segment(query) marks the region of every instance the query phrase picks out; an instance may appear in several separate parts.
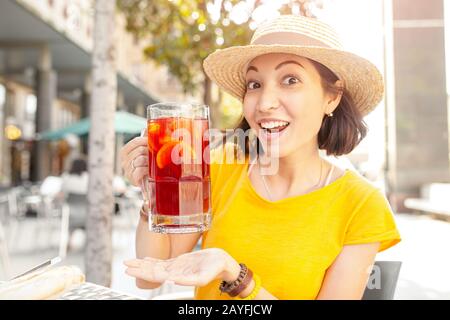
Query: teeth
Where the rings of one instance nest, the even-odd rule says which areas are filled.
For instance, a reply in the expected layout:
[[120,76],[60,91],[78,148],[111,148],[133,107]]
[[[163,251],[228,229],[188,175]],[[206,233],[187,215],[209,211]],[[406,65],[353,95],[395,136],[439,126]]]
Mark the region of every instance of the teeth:
[[271,129],[279,127],[281,127],[285,126],[289,124],[289,122],[281,121],[270,121],[266,122],[263,122],[260,124],[262,128],[267,129]]

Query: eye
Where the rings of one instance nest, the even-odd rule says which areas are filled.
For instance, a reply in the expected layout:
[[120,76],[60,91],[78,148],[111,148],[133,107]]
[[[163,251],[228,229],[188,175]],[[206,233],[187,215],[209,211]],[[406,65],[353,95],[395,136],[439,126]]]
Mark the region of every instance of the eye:
[[282,83],[288,85],[292,85],[300,82],[300,80],[294,76],[288,75],[290,76],[286,76],[283,80]]
[[248,81],[247,84],[247,88],[248,90],[252,90],[260,88],[260,84],[258,82],[254,81]]

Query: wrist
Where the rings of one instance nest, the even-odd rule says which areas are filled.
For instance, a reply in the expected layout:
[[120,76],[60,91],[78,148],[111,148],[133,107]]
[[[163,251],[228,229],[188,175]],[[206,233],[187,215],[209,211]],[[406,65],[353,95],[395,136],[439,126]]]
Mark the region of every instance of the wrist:
[[235,281],[239,276],[241,269],[241,268],[238,262],[231,257],[228,253],[224,252],[225,253],[224,258],[224,269],[222,273],[220,278],[222,281],[231,282]]
[[254,289],[256,284],[254,279],[252,279],[250,283],[239,295],[240,298],[245,298],[249,296],[252,292]]

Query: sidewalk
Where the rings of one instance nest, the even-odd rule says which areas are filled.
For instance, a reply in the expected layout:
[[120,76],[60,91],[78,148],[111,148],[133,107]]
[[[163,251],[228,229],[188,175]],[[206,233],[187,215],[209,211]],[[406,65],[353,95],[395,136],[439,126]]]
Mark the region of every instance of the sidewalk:
[[[378,254],[376,260],[397,260],[403,262],[396,293],[395,299],[450,299],[450,258],[448,247],[450,243],[450,223],[432,219],[426,216],[419,216],[403,214],[397,214],[396,219],[402,238],[402,242],[387,251]],[[136,287],[133,279],[124,273],[125,268],[122,261],[134,257],[134,230],[130,229],[114,230],[113,237],[114,251],[112,277],[112,288],[147,299],[158,294],[171,292],[192,291],[193,287],[174,286],[169,287],[164,285],[163,289],[143,290]],[[13,253],[11,259],[14,272],[19,273],[49,258],[53,258],[57,253],[57,248],[50,250],[37,250]],[[83,250],[79,247],[70,252],[63,264],[76,265],[84,270]],[[76,243],[82,243],[82,235],[78,234],[74,239]],[[22,243],[20,248],[25,248],[32,243]],[[25,232],[21,234],[31,234]]]
[[396,219],[399,230],[402,237],[402,241],[392,248],[378,254],[377,260],[398,260],[403,262],[396,293],[395,299],[450,299],[450,257],[449,253],[450,237],[450,223],[438,220],[434,220],[425,215],[419,215],[397,214]]

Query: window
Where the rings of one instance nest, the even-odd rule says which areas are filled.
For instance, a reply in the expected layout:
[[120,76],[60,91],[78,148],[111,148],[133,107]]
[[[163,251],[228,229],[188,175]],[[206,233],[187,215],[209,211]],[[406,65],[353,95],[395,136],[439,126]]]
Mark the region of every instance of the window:
[[28,94],[26,98],[26,119],[32,121],[34,121],[37,107],[37,99],[35,95],[33,94]]

